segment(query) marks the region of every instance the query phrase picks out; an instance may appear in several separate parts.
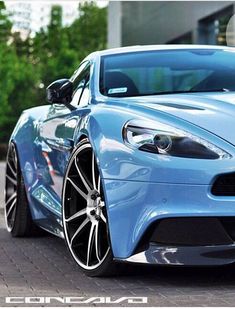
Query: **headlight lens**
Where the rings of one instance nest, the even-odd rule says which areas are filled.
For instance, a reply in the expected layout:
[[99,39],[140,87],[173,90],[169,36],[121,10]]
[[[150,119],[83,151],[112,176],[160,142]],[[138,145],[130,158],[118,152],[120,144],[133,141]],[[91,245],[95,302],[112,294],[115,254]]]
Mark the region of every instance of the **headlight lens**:
[[222,159],[231,158],[230,154],[206,140],[203,139],[188,132],[169,126],[159,122],[153,122],[132,120],[125,125],[123,132],[124,141],[131,147],[144,151],[164,155],[201,159]]

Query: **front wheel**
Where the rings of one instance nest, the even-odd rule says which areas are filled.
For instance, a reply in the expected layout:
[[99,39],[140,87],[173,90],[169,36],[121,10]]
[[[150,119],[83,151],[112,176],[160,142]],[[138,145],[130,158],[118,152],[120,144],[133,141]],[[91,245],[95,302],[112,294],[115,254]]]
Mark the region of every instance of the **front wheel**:
[[100,176],[94,153],[88,139],[86,139],[79,143],[72,155],[68,165],[64,180],[62,200],[63,212],[63,220],[65,239],[71,254],[81,269],[89,276],[105,276],[113,274],[115,267],[109,237],[108,221],[103,190]]

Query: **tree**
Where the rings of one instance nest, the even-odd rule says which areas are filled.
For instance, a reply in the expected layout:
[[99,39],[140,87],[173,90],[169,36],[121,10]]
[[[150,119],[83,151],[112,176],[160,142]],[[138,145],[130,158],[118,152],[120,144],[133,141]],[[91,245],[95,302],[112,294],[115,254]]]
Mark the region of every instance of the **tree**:
[[106,27],[106,8],[98,8],[95,3],[88,2],[79,6],[79,17],[69,26],[63,26],[62,19],[62,10],[61,6],[57,5],[52,6],[50,22],[46,29],[42,29],[33,37],[29,36],[26,40],[23,40],[18,33],[11,33],[11,29],[12,25],[6,12],[4,2],[0,0],[0,88],[0,142],[7,142],[14,126],[22,110],[33,106],[45,104],[45,88],[54,80],[65,77],[70,77],[81,61],[86,56],[91,52],[106,48],[106,36],[107,32]]
[[11,29],[12,25],[8,17],[8,15],[6,10],[5,3],[2,1],[0,1],[0,43],[5,43],[9,40],[11,33]]
[[[73,72],[78,66],[82,59],[90,53],[97,50],[104,49],[106,46],[107,28],[107,9],[97,7],[95,3],[88,2],[78,6],[79,14],[79,18],[74,21],[71,26],[64,27],[62,23],[62,10],[60,6],[56,5],[52,6],[50,22],[46,30],[41,29],[41,31],[35,35],[33,48],[34,50],[34,62],[39,66],[40,74],[40,84],[46,87],[53,81],[60,78],[67,78],[71,76]],[[43,88],[38,90],[38,98],[39,102],[43,102],[45,95],[45,89]]]
[[86,2],[79,5],[79,18],[75,20],[71,26],[67,30],[69,41],[70,48],[77,51],[78,59],[80,62],[88,54],[95,51],[104,49],[106,48],[107,32],[107,8],[100,8],[93,2]]
[[37,92],[38,74],[31,62],[30,55],[30,49],[29,42],[30,38],[24,41],[23,42],[18,33],[11,34],[11,24],[5,10],[5,5],[1,0],[0,5],[0,21],[3,26],[1,29],[0,40],[0,85],[1,89],[0,94],[0,142],[5,142],[8,140],[17,120],[23,109],[27,108],[34,105]]
[[7,129],[8,122],[9,116],[12,112],[11,106],[9,104],[9,94],[13,91],[14,87],[14,69],[17,59],[14,49],[10,41],[11,27],[12,26],[6,13],[6,10],[4,2],[0,1],[0,21],[1,25],[0,40],[0,89],[1,87],[0,96],[0,140],[4,139],[8,134],[6,133]]
[[51,15],[50,22],[47,29],[41,29],[39,33],[37,33],[34,39],[33,52],[34,62],[37,66],[40,73],[39,84],[44,86],[38,89],[37,98],[39,104],[45,101],[45,87],[49,85],[53,81],[60,78],[65,77],[69,77],[73,71],[73,67],[75,62],[76,56],[76,52],[69,47],[68,41],[68,37],[64,27],[62,25],[62,10],[61,6],[53,5],[51,11]]

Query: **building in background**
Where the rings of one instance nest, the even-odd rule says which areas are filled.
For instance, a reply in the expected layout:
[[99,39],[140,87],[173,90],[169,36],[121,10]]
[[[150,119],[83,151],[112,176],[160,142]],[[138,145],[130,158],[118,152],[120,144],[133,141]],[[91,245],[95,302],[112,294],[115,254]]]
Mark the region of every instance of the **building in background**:
[[132,45],[145,44],[211,44],[226,45],[226,28],[229,20],[234,13],[235,2],[231,1],[147,1],[111,1],[109,4],[108,19],[108,44],[109,48]]
[[17,3],[11,2],[6,2],[6,8],[9,14],[11,20],[13,24],[12,29],[13,32],[20,32],[22,37],[23,38],[24,38],[29,34],[31,18],[31,5],[28,1],[28,3],[21,2]]
[[26,38],[30,34],[35,35],[33,34],[41,29],[39,28],[45,28],[49,24],[50,20],[51,6],[57,4],[61,5],[63,9],[63,24],[68,25],[72,23],[78,16],[78,1],[68,1],[67,3],[59,1],[34,1],[6,1],[6,8],[10,15],[10,18],[13,24],[12,31],[15,32],[20,32],[22,39]]

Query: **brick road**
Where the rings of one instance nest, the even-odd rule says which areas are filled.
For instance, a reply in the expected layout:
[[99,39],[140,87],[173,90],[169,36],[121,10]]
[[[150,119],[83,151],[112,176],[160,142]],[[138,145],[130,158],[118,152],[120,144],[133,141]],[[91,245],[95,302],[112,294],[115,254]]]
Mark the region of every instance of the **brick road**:
[[[174,268],[131,266],[123,266],[119,276],[111,278],[88,278],[79,270],[71,258],[69,253],[65,246],[64,241],[53,236],[47,236],[35,238],[21,238],[13,239],[5,230],[3,215],[3,210],[0,208],[0,306],[8,306],[5,302],[5,297],[10,296],[47,296],[64,297],[69,296],[92,297],[111,296],[115,298],[126,296],[143,296],[148,297],[148,306],[235,306],[235,266],[216,268]],[[4,166],[0,163],[0,175],[2,175]],[[54,301],[50,305],[59,306],[58,302]],[[4,180],[0,178],[0,186],[3,187]],[[2,195],[0,199],[2,202]]]

